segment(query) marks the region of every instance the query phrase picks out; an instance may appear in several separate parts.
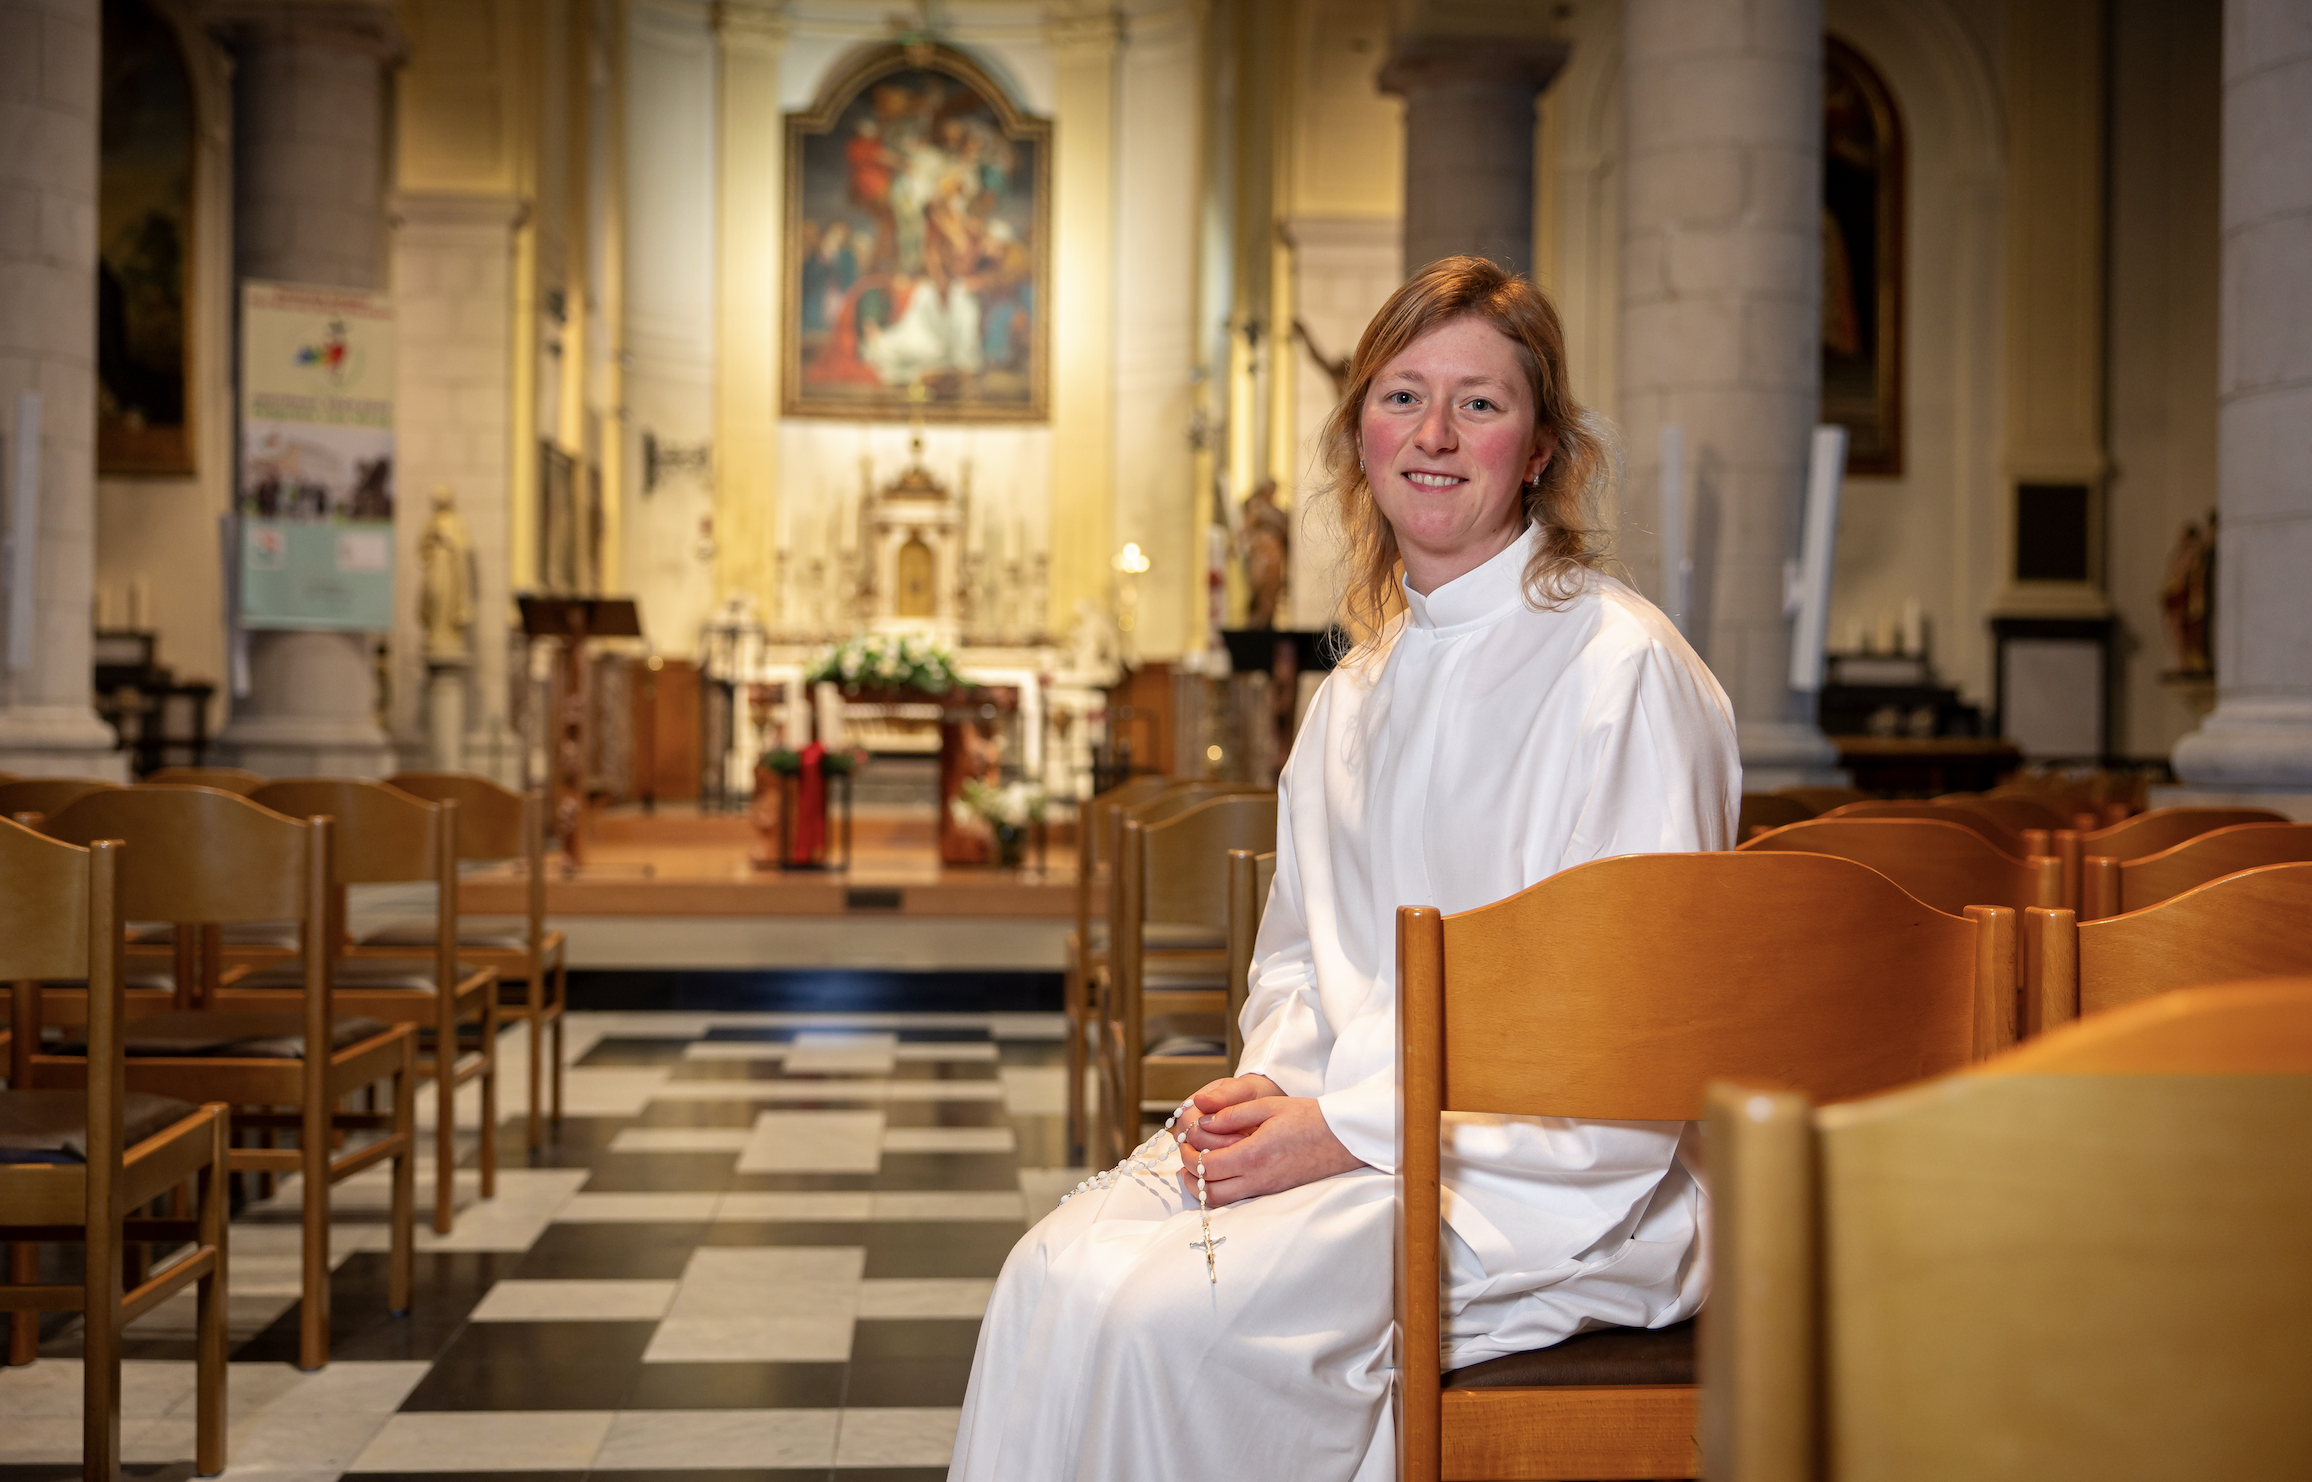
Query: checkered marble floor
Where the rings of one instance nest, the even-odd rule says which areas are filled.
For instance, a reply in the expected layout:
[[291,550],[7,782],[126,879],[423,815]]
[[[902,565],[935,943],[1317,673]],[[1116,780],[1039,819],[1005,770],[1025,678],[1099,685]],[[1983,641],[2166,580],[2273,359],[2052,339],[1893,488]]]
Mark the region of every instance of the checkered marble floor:
[[[418,1294],[408,1317],[386,1311],[385,1171],[341,1184],[333,1198],[333,1359],[315,1375],[296,1371],[298,1191],[294,1181],[244,1211],[232,1230],[231,1476],[290,1482],[492,1479],[681,1478],[686,1482],[868,1481],[942,1478],[992,1278],[1021,1232],[1083,1174],[1064,1163],[1060,1019],[1035,1014],[812,1015],[808,1014],[572,1014],[567,1119],[557,1140],[533,1161],[514,1111],[501,1124],[499,1193],[479,1203],[470,1145],[461,1158],[457,1230],[444,1238],[425,1232],[432,1168],[420,1163]],[[164,1482],[191,1476],[193,1383],[190,1298],[161,1307],[132,1328],[124,1379],[124,1447],[132,1475]],[[78,1476],[78,1328],[66,1323],[47,1335],[38,1364],[0,1372],[0,1482],[58,1482]],[[522,1107],[520,1033],[507,1039],[501,1107]]]

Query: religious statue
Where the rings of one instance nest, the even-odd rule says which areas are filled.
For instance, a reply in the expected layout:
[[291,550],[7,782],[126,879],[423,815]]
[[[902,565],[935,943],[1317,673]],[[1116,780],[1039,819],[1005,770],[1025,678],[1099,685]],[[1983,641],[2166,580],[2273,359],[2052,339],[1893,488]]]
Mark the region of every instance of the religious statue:
[[1276,483],[1272,480],[1263,480],[1245,501],[1240,519],[1238,544],[1248,590],[1247,629],[1274,629],[1287,581],[1291,530],[1289,516],[1276,504]]
[[455,507],[453,491],[445,484],[436,486],[431,495],[432,512],[420,540],[418,556],[422,579],[418,614],[424,635],[424,655],[429,664],[460,665],[472,662],[469,628],[476,608],[472,541]]
[[2169,555],[2161,596],[2164,623],[2177,675],[2206,675],[2212,673],[2212,630],[2216,516],[2211,511],[2204,528],[2197,522],[2187,523]]

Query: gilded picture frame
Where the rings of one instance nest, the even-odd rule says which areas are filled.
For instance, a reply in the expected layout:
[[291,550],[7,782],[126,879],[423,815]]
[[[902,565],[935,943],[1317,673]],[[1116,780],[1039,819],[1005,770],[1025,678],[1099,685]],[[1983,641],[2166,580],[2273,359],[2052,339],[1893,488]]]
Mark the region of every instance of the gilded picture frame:
[[1048,418],[1051,124],[1020,109],[1002,84],[966,54],[941,44],[913,43],[878,48],[829,81],[813,108],[787,115],[782,315],[782,413],[795,417],[958,422],[1041,422]]
[[198,101],[181,39],[168,18],[143,0],[105,0],[102,11],[102,65],[98,208],[97,356],[98,360],[97,459],[99,476],[182,476],[194,473],[197,382],[192,363],[196,234]]
[[1851,475],[1899,476],[1903,469],[1904,209],[1906,146],[1902,124],[1891,94],[1879,73],[1859,51],[1834,36],[1825,38],[1823,250],[1823,297],[1820,420],[1849,429],[1847,472]]

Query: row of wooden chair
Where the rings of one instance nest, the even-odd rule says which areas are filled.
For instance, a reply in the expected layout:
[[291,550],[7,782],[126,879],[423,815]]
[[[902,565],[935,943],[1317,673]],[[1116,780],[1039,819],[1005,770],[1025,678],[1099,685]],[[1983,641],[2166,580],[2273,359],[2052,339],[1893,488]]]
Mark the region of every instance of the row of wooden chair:
[[[527,885],[526,910],[514,918],[459,917],[459,956],[470,965],[497,970],[500,1018],[526,1022],[528,1059],[527,1147],[541,1148],[549,1127],[559,1127],[563,1114],[562,1017],[567,1005],[567,965],[565,937],[545,925],[545,808],[542,792],[518,793],[473,774],[408,772],[389,777],[383,785],[430,803],[456,803],[455,865],[522,863]],[[115,789],[120,785],[96,778],[54,777],[0,781],[0,817],[54,814],[89,793]],[[430,952],[434,925],[423,920],[389,923],[339,947],[339,954],[352,957],[424,957]],[[164,768],[148,776],[146,786],[204,786],[264,801],[263,792],[281,785],[250,771],[230,768]],[[258,967],[294,956],[298,947],[275,924],[234,932],[233,951],[210,963],[211,972],[234,965]],[[348,879],[345,883],[418,877],[395,875]]]
[[[1802,1348],[1821,1404],[1820,1375],[1846,1372],[1846,1348],[1809,1348],[1807,1282],[1785,1268],[1834,1225],[1809,1202],[1783,1197],[1765,1217],[1730,1208],[1722,1186],[1754,1165],[1747,1150],[1724,1151],[1725,1121],[1760,1107],[1787,1122],[1791,1105],[1880,1095],[1887,1104],[1959,1092],[1896,1090],[2003,1052],[2019,1031],[2229,977],[2312,972],[2312,863],[2233,873],[2150,910],[2081,925],[2064,909],[1971,904],[1962,918],[1931,908],[1870,867],[1825,854],[1754,848],[1728,855],[1637,856],[1578,866],[1498,904],[1448,918],[1410,907],[1398,917],[1401,1078],[1399,1349],[1401,1475],[1408,1478],[1578,1478],[1695,1476],[1702,1393],[1696,1383],[1691,1323],[1651,1332],[1612,1330],[1438,1375],[1438,1130],[1443,1110],[1677,1121],[1700,1116],[1712,1082],[1767,1088],[1774,1094],[1712,1093],[1719,1295],[1701,1324],[1711,1336],[1713,1476],[2049,1475],[2041,1445],[2035,1469],[1987,1470],[1996,1445],[1975,1451],[1975,1465],[1870,1463],[1813,1469],[1757,1469],[1760,1426],[1815,1467],[1815,1410],[1757,1398],[1759,1379],[1727,1356],[1781,1343],[1766,1389],[1787,1401]],[[1812,1165],[1786,1145],[1764,1157],[1784,1178],[1856,1179],[1858,1189],[1907,1178],[1923,1191],[1905,1215],[1921,1229],[1948,1230],[1947,1215],[1923,1207],[1938,1182],[1998,1161],[1911,1162],[1895,1151]],[[1875,1357],[1913,1388],[1887,1381],[1878,1396],[1918,1424],[1965,1431],[1918,1396],[1934,1392],[1927,1369],[1981,1358],[1949,1347],[1967,1328],[1947,1323],[1933,1365]],[[1820,1278],[1826,1300],[1901,1305],[1897,1260],[1856,1281],[1834,1266]],[[2294,1152],[2271,1172],[2302,1181],[2308,1107],[2298,1086]],[[1722,1307],[1751,1302],[1763,1288],[1776,1315],[1715,1329]],[[2097,1140],[2090,1129],[2011,1120],[2071,1149]],[[2220,1220],[2171,1253],[2185,1261],[2239,1225]],[[2268,1421],[2274,1375],[2259,1370],[2246,1386]],[[2312,1204],[2295,1200],[2289,1238],[2303,1241]],[[2111,1248],[2126,1211],[2112,1208],[2096,1236]],[[2308,1312],[2300,1281],[2287,1306],[2300,1332]],[[1769,1236],[1782,1247],[1762,1279],[1757,1253]],[[1819,1114],[1825,1150],[1844,1109]],[[1976,1301],[1966,1309],[1982,1325],[1997,1306]],[[2190,1390],[2203,1401],[2221,1385],[2202,1377]],[[2141,1261],[2137,1279],[2160,1279],[2159,1262]],[[2010,1386],[2053,1379],[2004,1371]],[[1847,1345],[1878,1337],[1865,1321]],[[2018,1023],[2019,988],[2031,1023]]]
[[[1173,920],[1169,900],[1153,913],[1123,900],[1126,884],[1118,865],[1127,817],[1146,828],[1157,828],[1210,802],[1246,796],[1267,801],[1267,817],[1230,811],[1232,824],[1215,832],[1210,820],[1157,834],[1157,860],[1150,866],[1145,838],[1135,846],[1135,880],[1174,879],[1181,847],[1191,834],[1220,851],[1200,867],[1217,875],[1230,846],[1271,847],[1275,833],[1273,792],[1243,784],[1174,780],[1152,775],[1129,780],[1085,802],[1078,816],[1077,927],[1068,939],[1065,1002],[1068,1025],[1068,1136],[1071,1158],[1082,1157],[1088,1145],[1102,1158],[1137,1125],[1137,1113],[1121,1114],[1125,1066],[1139,1064],[1142,1047],[1181,1033],[1207,1040],[1223,1039],[1229,989],[1227,924],[1210,909],[1217,890],[1190,895],[1188,917]],[[1138,924],[1133,985],[1119,985],[1112,969],[1114,924],[1128,914]],[[1123,1046],[1121,992],[1140,994],[1141,1010],[1131,1016],[1133,1046]],[[1101,1090],[1095,1108],[1087,1109],[1084,1090],[1088,1067]],[[1148,1035],[1142,1014],[1176,1016]]]

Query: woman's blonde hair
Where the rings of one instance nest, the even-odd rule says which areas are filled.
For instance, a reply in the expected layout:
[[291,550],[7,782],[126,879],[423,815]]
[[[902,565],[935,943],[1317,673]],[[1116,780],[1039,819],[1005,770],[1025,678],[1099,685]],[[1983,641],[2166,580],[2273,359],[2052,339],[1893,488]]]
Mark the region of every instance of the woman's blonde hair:
[[1533,394],[1536,428],[1555,434],[1556,447],[1538,482],[1522,489],[1524,517],[1544,531],[1523,576],[1528,597],[1537,607],[1559,604],[1580,591],[1583,572],[1601,567],[1605,557],[1591,511],[1612,471],[1611,438],[1603,422],[1576,403],[1568,385],[1563,332],[1555,307],[1535,285],[1482,257],[1456,256],[1434,261],[1403,284],[1371,320],[1356,348],[1343,393],[1320,434],[1321,491],[1335,498],[1348,576],[1343,617],[1360,645],[1370,645],[1401,600],[1398,585],[1400,559],[1395,534],[1378,506],[1360,460],[1361,415],[1372,384],[1384,367],[1424,333],[1452,319],[1468,316],[1487,322],[1511,342]]

